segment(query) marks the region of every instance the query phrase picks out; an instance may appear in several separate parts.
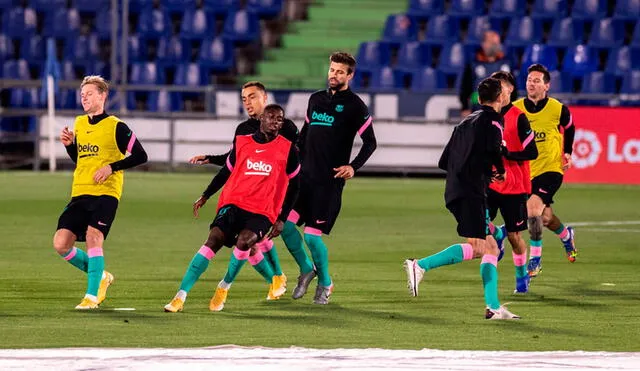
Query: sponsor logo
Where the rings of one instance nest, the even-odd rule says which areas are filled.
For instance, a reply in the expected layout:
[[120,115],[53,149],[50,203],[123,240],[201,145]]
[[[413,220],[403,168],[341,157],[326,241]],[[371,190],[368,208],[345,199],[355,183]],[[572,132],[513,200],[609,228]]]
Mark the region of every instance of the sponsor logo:
[[106,226],[107,224],[100,221],[99,220],[97,224],[101,226]]
[[263,149],[264,150],[260,150],[256,149],[255,152],[257,153],[261,153],[267,151]]
[[344,105],[336,105],[335,109],[337,113],[338,112],[343,112],[344,108]]
[[245,175],[250,175],[269,176],[272,170],[272,165],[268,164],[263,161],[255,162],[248,159],[246,165],[248,171],[245,171]]
[[542,132],[534,132],[535,136],[535,141],[538,142],[544,142],[546,139],[546,133]]
[[315,223],[318,224],[322,224],[326,223],[326,220],[316,220]]
[[314,110],[312,113],[311,121],[310,125],[331,126],[335,120],[335,118],[331,115],[329,115],[325,113],[318,113]]
[[590,130],[578,129],[575,134],[574,145],[575,150],[573,151],[572,156],[573,164],[576,168],[581,169],[595,166],[599,160],[600,155],[602,151],[602,146],[596,133]]
[[97,145],[93,145],[90,143],[84,144],[78,143],[77,150],[78,148],[78,157],[81,158],[94,156],[98,156],[100,149],[101,148]]

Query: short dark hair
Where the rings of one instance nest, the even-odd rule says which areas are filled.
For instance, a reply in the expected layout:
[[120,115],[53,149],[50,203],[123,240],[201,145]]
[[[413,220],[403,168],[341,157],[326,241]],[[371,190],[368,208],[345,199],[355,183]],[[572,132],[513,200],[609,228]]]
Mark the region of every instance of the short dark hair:
[[242,85],[242,89],[245,89],[251,87],[257,87],[257,88],[265,93],[266,93],[266,89],[264,85],[259,81],[249,81]]
[[516,81],[514,77],[510,72],[504,71],[498,71],[493,73],[490,77],[493,78],[506,82],[513,86],[513,90],[510,97],[510,101],[515,101],[517,98],[517,88]]
[[281,105],[277,104],[269,104],[266,106],[265,107],[263,112],[265,112],[269,110],[281,110],[284,116],[285,111],[283,107]]
[[544,65],[536,63],[528,67],[527,72],[528,74],[532,72],[539,72],[543,73],[543,79],[544,83],[549,83],[550,81],[550,74],[548,70]]
[[502,87],[499,80],[491,77],[490,77],[481,81],[478,87],[478,91],[479,99],[481,104],[493,103],[497,101],[502,91]]
[[354,56],[348,53],[344,52],[335,52],[331,54],[330,58],[330,62],[338,63],[347,65],[348,69],[347,73],[350,74],[355,70],[356,62]]

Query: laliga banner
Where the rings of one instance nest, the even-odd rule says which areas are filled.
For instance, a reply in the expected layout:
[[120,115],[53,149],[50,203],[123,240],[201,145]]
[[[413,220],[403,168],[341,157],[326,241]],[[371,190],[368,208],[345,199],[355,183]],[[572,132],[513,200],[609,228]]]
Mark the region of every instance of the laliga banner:
[[606,107],[586,107],[572,106],[570,108],[576,127],[576,132],[573,153],[573,167],[566,172],[564,178],[566,182],[577,183],[634,184],[640,184],[640,108]]

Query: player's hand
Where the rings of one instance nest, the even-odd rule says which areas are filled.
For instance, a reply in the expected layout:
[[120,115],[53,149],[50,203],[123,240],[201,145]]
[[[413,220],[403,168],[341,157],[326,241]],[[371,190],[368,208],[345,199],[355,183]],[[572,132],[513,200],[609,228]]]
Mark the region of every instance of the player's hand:
[[208,164],[209,162],[210,161],[206,159],[206,155],[196,155],[198,156],[193,156],[193,157],[189,159],[189,163],[193,164],[197,164],[199,165],[204,164]]
[[495,172],[494,172],[491,179],[491,182],[500,183],[504,182],[506,178],[506,172],[501,173]]
[[335,178],[342,178],[346,180],[353,178],[355,172],[352,166],[350,165],[345,165],[338,168],[334,168],[333,170],[337,172],[334,177]]
[[74,132],[70,130],[67,126],[65,126],[62,131],[60,136],[60,140],[64,146],[68,146],[72,144],[74,140]]
[[109,176],[113,173],[112,169],[110,165],[105,165],[96,171],[93,178],[94,180],[97,184],[101,184],[105,181],[106,181]]
[[279,236],[281,233],[284,227],[285,222],[281,220],[277,220],[274,224],[266,237],[268,239],[272,239]]
[[565,170],[566,170],[572,167],[572,158],[571,154],[565,153],[564,152],[563,158],[563,162],[562,169]]
[[193,207],[193,211],[194,217],[198,218],[199,216],[199,209],[205,205],[208,199],[203,196],[201,196],[194,202]]

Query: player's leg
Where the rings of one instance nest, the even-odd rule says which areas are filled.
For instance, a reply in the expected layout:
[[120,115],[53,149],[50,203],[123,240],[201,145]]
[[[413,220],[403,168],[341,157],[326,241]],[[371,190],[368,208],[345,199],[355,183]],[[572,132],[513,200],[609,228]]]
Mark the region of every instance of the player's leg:
[[499,251],[495,240],[492,236],[488,235],[485,240],[481,239],[469,239],[469,243],[474,247],[474,251],[478,252],[484,250],[484,254],[481,261],[480,272],[482,278],[486,308],[485,313],[485,318],[492,320],[513,320],[520,319],[520,317],[512,313],[503,305],[501,305],[498,296],[498,281],[497,258]]
[[512,248],[512,253],[515,270],[516,286],[515,293],[527,293],[530,278],[527,269],[527,247],[521,232],[527,229],[527,207],[526,209],[527,196],[523,194],[521,195],[505,195],[503,204],[501,206],[501,213],[505,221],[505,229]]
[[[275,291],[284,293],[286,291],[287,277],[282,271],[277,250],[273,241],[273,240],[264,239],[255,245],[255,249],[259,249],[265,257],[266,261],[270,264],[273,269],[274,274],[273,279],[273,283]],[[270,300],[271,298],[267,298]]]
[[[300,193],[293,210],[290,213],[282,231],[281,235],[286,247],[298,265],[300,272],[299,280],[301,279],[311,281],[315,276],[313,266],[305,249],[302,237],[296,226],[301,220],[301,215],[306,216],[308,208],[307,206],[311,194],[310,185],[303,181],[301,185]],[[296,291],[294,289],[294,297]]]
[[560,239],[562,243],[566,253],[567,259],[571,262],[575,262],[577,255],[577,249],[575,246],[575,232],[573,227],[564,225],[550,207],[549,210],[549,215],[544,215],[548,221],[546,225],[548,229],[552,230]]
[[541,269],[542,240],[543,226],[542,216],[545,206],[543,201],[538,194],[532,194],[527,201],[528,225],[530,240],[530,254],[528,268],[527,266],[529,277],[535,277],[540,273]]
[[79,240],[84,240],[84,235],[87,225],[87,214],[82,200],[72,199],[59,217],[57,229],[53,239],[53,246],[57,253],[64,259],[77,268],[86,273],[88,269],[88,257],[85,251],[74,246],[75,242],[80,238],[77,237],[83,237]]
[[[487,190],[487,209],[489,213],[489,231],[496,241],[497,244],[500,251],[498,258],[498,262],[502,259],[504,254],[504,241],[507,236],[506,230],[504,226],[496,226],[493,222],[497,216],[497,213],[501,206],[505,197],[505,196],[496,192],[491,189]],[[504,220],[504,213],[503,218]]]

